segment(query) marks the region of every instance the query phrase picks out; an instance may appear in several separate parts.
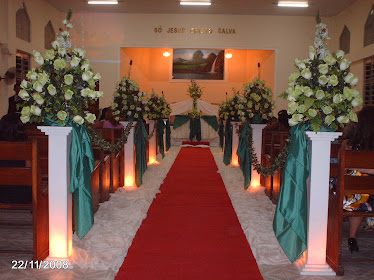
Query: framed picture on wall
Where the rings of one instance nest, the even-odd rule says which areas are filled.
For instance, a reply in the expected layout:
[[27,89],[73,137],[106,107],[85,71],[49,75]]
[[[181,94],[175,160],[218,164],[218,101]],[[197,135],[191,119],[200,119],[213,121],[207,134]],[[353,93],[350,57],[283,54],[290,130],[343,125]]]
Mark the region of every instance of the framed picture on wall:
[[225,66],[224,64],[225,62],[224,50],[220,49],[173,49],[172,70],[172,80],[189,80],[193,79],[198,80],[224,80]]

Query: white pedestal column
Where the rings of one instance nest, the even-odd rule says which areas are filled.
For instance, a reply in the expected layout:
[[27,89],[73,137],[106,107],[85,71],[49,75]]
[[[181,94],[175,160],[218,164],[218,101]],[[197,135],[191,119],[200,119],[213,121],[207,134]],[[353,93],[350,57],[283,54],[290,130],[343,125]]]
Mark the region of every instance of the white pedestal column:
[[239,136],[237,132],[241,123],[242,122],[231,122],[232,128],[232,136],[233,134],[232,141],[232,157],[231,164],[235,166],[238,166],[239,164],[238,155],[237,157],[237,152],[239,141]]
[[166,124],[168,119],[166,118],[164,118],[162,119],[165,125],[164,134],[163,133],[164,148],[164,153],[167,153],[166,148]]
[[72,128],[68,127],[38,126],[38,129],[45,133],[48,137],[48,185],[49,207],[49,260],[55,260],[68,261],[71,266],[72,248],[72,195],[69,190],[70,186],[70,151]]
[[[148,144],[149,150],[149,157],[148,164],[154,164],[156,161],[156,144],[157,146],[156,139],[156,131],[154,131],[153,137],[149,139],[149,146]],[[149,133],[151,134],[153,131],[155,127],[156,121],[154,120],[148,120],[149,128]]]
[[301,275],[337,275],[326,262],[327,223],[328,215],[329,176],[330,170],[330,160],[331,142],[343,134],[339,132],[320,132],[316,133],[311,131],[305,132],[307,137],[310,155],[310,175],[307,182],[308,192],[308,219],[307,250],[304,256],[295,262],[299,269]]
[[[124,169],[125,183],[124,188],[131,188],[135,187],[135,169],[134,152],[135,148],[134,143],[134,134],[135,130],[134,123],[130,130],[130,132],[128,136],[127,142],[124,146]],[[120,122],[124,127],[125,130],[126,128],[129,123],[128,121],[122,121]]]
[[[261,160],[262,146],[262,130],[267,126],[264,124],[249,124],[252,128],[253,134],[252,132],[253,146],[254,150],[259,161]],[[250,186],[256,187],[260,186],[260,175],[252,166],[251,173],[251,181]]]

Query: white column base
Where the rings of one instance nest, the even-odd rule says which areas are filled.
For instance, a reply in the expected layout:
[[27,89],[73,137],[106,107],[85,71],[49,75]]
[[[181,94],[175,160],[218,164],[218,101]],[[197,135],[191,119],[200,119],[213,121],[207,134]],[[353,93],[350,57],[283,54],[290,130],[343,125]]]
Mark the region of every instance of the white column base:
[[72,128],[68,127],[42,126],[38,126],[38,129],[45,133],[48,137],[48,188],[49,210],[49,258],[52,260],[68,260],[71,262],[73,252],[72,227],[72,195],[69,190],[70,186],[70,151]]
[[[257,158],[260,162],[261,158],[262,148],[262,130],[267,126],[264,124],[249,124],[252,128],[253,134],[252,132],[253,147],[256,154]],[[253,187],[259,187],[260,185],[260,174],[254,169],[252,164],[251,177],[251,181],[250,186]]]
[[239,160],[237,154],[238,147],[239,141],[239,136],[237,132],[241,123],[242,122],[231,122],[232,130],[232,154],[231,165],[235,166],[239,166]]
[[293,263],[296,266],[300,273],[300,275],[309,275],[332,276],[336,276],[336,274],[334,270],[327,264],[309,264],[305,263],[305,258],[302,257]]
[[[128,189],[132,189],[136,187],[135,182],[135,169],[134,152],[135,148],[134,141],[134,135],[135,129],[133,123],[133,126],[130,131],[127,142],[124,146],[124,176],[125,176],[123,188]],[[129,122],[125,121],[121,121],[120,123],[124,126],[125,130]]]
[[335,132],[320,132],[316,133],[312,131],[305,132],[309,148],[310,162],[310,174],[307,181],[308,202],[308,216],[307,249],[302,258],[298,263],[300,267],[300,274],[305,275],[337,275],[326,262],[327,233],[328,211],[329,181],[330,169],[330,160],[331,142],[339,137],[343,133]]

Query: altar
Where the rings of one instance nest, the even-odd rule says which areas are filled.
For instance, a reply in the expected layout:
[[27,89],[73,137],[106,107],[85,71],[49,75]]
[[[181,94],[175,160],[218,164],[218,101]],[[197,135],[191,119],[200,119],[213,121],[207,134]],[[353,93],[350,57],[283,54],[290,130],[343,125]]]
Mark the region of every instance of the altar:
[[[187,112],[193,108],[193,99],[188,100],[176,103],[170,105],[172,112],[171,111],[172,122],[174,125],[171,131],[171,140],[173,145],[177,145],[184,140],[189,140],[190,136],[190,120],[187,115]],[[200,119],[201,131],[201,140],[205,140],[210,141],[213,146],[215,142],[218,146],[219,139],[218,132],[218,123],[216,118],[218,114],[218,107],[211,104],[207,102],[201,100],[197,100],[197,110],[201,111],[203,115]]]

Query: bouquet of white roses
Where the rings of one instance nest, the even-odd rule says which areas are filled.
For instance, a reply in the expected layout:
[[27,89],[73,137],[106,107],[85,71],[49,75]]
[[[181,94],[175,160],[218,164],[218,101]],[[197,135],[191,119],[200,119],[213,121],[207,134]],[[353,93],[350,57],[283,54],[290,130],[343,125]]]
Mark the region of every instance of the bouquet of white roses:
[[253,118],[258,116],[258,121],[263,120],[267,120],[274,116],[273,115],[274,103],[272,99],[272,92],[271,88],[265,86],[265,82],[255,78],[252,83],[247,83],[243,85],[244,89],[242,92],[247,101],[245,109],[245,116],[248,121],[253,121]]
[[219,107],[218,115],[221,120],[241,121],[244,122],[246,121],[246,107],[247,105],[246,98],[238,93],[236,93],[234,97],[222,102]]
[[148,103],[145,109],[146,113],[145,117],[151,120],[156,120],[160,118],[169,118],[169,117],[171,113],[170,103],[169,105],[163,96],[159,97],[157,94],[153,93],[148,97]]
[[129,78],[123,77],[121,81],[117,84],[116,89],[113,95],[114,100],[111,107],[113,112],[113,115],[117,121],[123,120],[138,119],[142,119],[148,103],[147,99],[145,97],[147,93],[139,91],[139,88],[136,82]]
[[289,88],[281,96],[289,101],[288,108],[288,114],[293,116],[288,122],[292,126],[301,123],[310,123],[312,129],[316,132],[320,131],[322,127],[329,127],[336,131],[339,127],[343,127],[350,121],[357,122],[357,114],[352,110],[363,102],[362,97],[357,90],[350,87],[357,85],[358,79],[354,74],[349,72],[350,61],[344,57],[344,52],[340,50],[331,54],[328,51],[324,46],[324,40],[328,39],[327,26],[323,24],[317,19],[317,29],[315,43],[315,47],[309,46],[309,58],[304,60],[295,59],[295,61],[298,71],[292,73],[289,78]]
[[21,89],[18,96],[25,101],[22,105],[21,118],[22,123],[33,122],[42,123],[45,118],[49,118],[53,121],[57,121],[61,124],[66,124],[67,121],[71,120],[80,125],[86,122],[93,123],[96,118],[95,115],[85,111],[89,101],[96,100],[104,94],[100,91],[95,91],[95,84],[101,78],[100,74],[94,74],[91,69],[90,62],[85,56],[85,50],[81,48],[77,48],[71,49],[71,42],[69,33],[69,29],[72,28],[71,20],[71,11],[69,11],[67,17],[63,22],[65,29],[52,44],[53,49],[47,50],[44,55],[36,51],[33,52],[34,59],[40,66],[31,70],[26,75],[27,79],[23,80],[21,84]]

